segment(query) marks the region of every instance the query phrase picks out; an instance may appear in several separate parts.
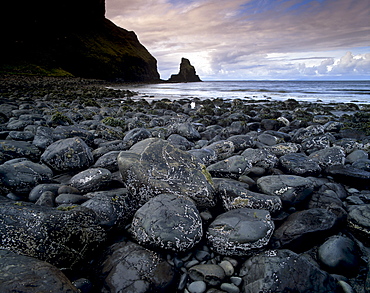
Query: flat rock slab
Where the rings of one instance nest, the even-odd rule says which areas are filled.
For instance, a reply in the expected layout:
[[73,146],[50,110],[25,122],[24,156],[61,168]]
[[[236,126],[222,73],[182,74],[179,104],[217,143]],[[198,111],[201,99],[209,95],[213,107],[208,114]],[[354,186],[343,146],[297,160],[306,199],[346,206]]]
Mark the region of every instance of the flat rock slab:
[[282,203],[280,197],[253,192],[247,189],[248,185],[239,181],[231,179],[221,178],[213,178],[216,187],[217,195],[220,197],[222,204],[226,211],[234,209],[241,208],[262,209],[267,210],[272,213],[277,211],[282,208]]
[[32,189],[39,184],[44,183],[50,182],[53,176],[53,173],[51,169],[44,165],[39,164],[26,160],[18,160],[14,160],[8,161],[4,164],[0,165],[0,193],[4,193],[11,192],[21,195],[27,196]]
[[32,161],[36,161],[40,158],[41,153],[37,147],[29,142],[22,141],[8,140],[0,140],[0,164],[12,159],[24,157],[29,159]]
[[80,291],[75,288],[64,274],[58,269],[49,263],[30,257],[16,254],[16,253],[6,250],[0,250],[0,292],[18,292],[37,293],[44,292],[67,293],[77,293]]
[[243,264],[240,273],[243,278],[244,284],[244,293],[267,292],[321,292],[326,293],[337,292],[337,282],[334,278],[311,263],[303,256],[301,256],[289,250],[268,250],[260,254],[252,257]]
[[0,247],[6,249],[22,254],[34,257],[48,262],[59,267],[70,267],[84,258],[106,240],[106,232],[97,224],[94,212],[85,208],[76,208],[69,211],[61,211],[54,208],[45,207],[24,202],[14,202],[4,198],[0,200],[0,234],[5,236],[0,239]]
[[281,156],[279,160],[282,167],[287,173],[300,176],[318,176],[321,172],[321,168],[317,162],[311,159],[303,153],[292,153]]
[[329,167],[326,171],[328,174],[332,176],[335,180],[344,184],[352,186],[358,188],[364,188],[362,189],[370,188],[370,172],[365,170],[359,169],[351,166],[345,165],[347,166],[335,166]]
[[254,250],[259,249],[267,245],[274,230],[274,224],[268,211],[244,208],[240,208],[226,212],[218,216],[209,226],[206,235],[212,249],[221,255],[234,256],[238,256],[247,255]]
[[291,205],[295,205],[301,202],[311,195],[313,191],[313,186],[312,182],[308,179],[300,176],[292,175],[271,175],[262,177],[257,180],[257,184],[260,190],[264,193],[270,195],[279,196],[284,204]]
[[121,152],[118,156],[118,163],[121,175],[127,187],[134,196],[138,198],[139,202],[143,204],[151,198],[162,193],[171,193],[183,196],[187,196],[194,200],[197,206],[203,208],[215,206],[214,195],[214,189],[212,179],[205,166],[199,163],[198,159],[186,152],[176,148],[166,141],[155,138],[148,138],[136,144],[128,151]]
[[157,248],[170,250],[178,252],[189,250],[200,241],[203,235],[202,222],[198,211],[192,200],[186,197],[172,194],[161,194],[151,199],[140,208],[136,212],[132,221],[131,230],[134,238],[142,245]]
[[329,235],[331,230],[334,228],[337,218],[335,214],[325,209],[319,208],[312,208],[312,209],[296,212],[290,215],[282,225],[277,229],[275,231],[272,239],[274,247],[286,247],[294,251],[300,252],[304,251]]
[[123,241],[113,245],[108,249],[99,271],[98,278],[103,278],[102,282],[103,284],[99,292],[106,293],[114,292],[129,293],[169,292],[171,292],[168,287],[171,285],[174,277],[174,271],[168,262],[159,254],[132,242]]

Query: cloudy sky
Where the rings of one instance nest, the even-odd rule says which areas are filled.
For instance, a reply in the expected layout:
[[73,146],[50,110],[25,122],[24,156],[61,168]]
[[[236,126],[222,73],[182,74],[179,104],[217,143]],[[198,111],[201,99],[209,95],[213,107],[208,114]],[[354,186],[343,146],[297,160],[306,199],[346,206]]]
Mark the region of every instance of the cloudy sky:
[[337,79],[370,79],[370,0],[196,0],[106,0],[106,17],[119,26],[136,33],[140,41],[158,61],[158,70],[162,79],[168,79],[172,73],[178,73],[181,57],[188,58],[195,67],[198,75],[204,80],[316,79],[330,80]]

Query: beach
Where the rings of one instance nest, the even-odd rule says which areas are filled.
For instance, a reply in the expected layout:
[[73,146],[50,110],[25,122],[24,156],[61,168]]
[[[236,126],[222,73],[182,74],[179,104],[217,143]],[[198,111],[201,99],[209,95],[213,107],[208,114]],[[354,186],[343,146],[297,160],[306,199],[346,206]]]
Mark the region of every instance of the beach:
[[369,256],[370,212],[370,104],[366,102],[315,102],[290,98],[282,99],[201,98],[185,94],[174,99],[156,92],[143,94],[135,91],[135,86],[78,78],[0,76],[0,235],[0,292],[35,286],[29,292],[188,292],[281,292],[288,289],[297,292],[370,292]]

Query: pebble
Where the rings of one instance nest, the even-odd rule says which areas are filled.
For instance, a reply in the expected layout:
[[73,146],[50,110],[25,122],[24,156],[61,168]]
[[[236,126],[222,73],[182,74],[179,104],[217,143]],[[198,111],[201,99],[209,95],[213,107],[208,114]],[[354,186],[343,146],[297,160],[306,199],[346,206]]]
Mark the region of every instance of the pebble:
[[219,263],[219,266],[225,271],[225,275],[229,277],[233,275],[234,273],[234,268],[232,264],[228,261],[227,260],[223,260],[223,261]]
[[204,293],[206,291],[207,287],[205,282],[203,281],[195,281],[191,283],[190,283],[188,287],[188,291],[191,293]]
[[220,287],[221,289],[222,290],[223,290],[229,293],[239,293],[240,291],[240,290],[235,284],[229,283],[222,283]]

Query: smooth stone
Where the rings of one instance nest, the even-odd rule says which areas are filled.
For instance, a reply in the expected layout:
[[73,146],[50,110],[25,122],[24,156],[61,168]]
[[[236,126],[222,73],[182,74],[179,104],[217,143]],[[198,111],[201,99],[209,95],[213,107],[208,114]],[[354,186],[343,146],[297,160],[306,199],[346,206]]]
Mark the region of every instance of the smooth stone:
[[224,270],[226,276],[229,277],[233,275],[234,273],[234,268],[232,264],[228,261],[226,260],[221,261],[218,265]]
[[240,286],[242,282],[243,281],[241,277],[236,276],[232,276],[231,278],[230,276],[230,280],[234,285],[239,286]]
[[112,179],[112,175],[110,171],[106,169],[102,168],[92,168],[82,171],[71,178],[70,183],[71,186],[78,189],[83,193],[91,192],[93,191],[97,191],[108,185]]
[[131,224],[131,231],[133,238],[141,244],[145,246],[181,252],[186,251],[190,249],[201,240],[203,233],[202,222],[198,211],[193,201],[185,196],[180,196],[173,194],[160,194],[150,200],[136,211]]
[[364,160],[368,159],[368,153],[362,150],[354,150],[354,151],[347,155],[346,159],[346,163],[353,163],[359,160]]
[[60,194],[55,198],[55,202],[57,205],[64,204],[81,204],[89,199],[90,198],[81,195],[75,194]]
[[78,189],[74,187],[67,185],[60,185],[60,187],[58,189],[57,193],[60,194],[81,194],[81,191]]
[[205,282],[201,281],[196,281],[189,284],[188,289],[190,293],[204,293],[206,291],[207,287]]
[[267,245],[274,230],[274,223],[271,219],[269,211],[263,210],[258,210],[243,208],[242,208],[229,211],[219,215],[209,226],[206,235],[208,241],[212,250],[222,255],[231,256],[241,256],[246,255]]
[[45,191],[49,191],[53,193],[55,196],[56,197],[58,189],[59,189],[60,185],[61,184],[57,184],[51,183],[49,184],[39,184],[33,188],[30,192],[28,196],[29,201],[34,202],[36,202],[39,198]]
[[359,251],[355,243],[350,239],[346,237],[340,236],[332,236],[319,247],[318,252],[318,258],[325,267],[327,271],[338,274],[350,277],[351,276],[355,276],[358,272],[360,261]]
[[220,289],[229,293],[239,293],[240,291],[240,290],[235,284],[229,283],[222,283],[220,287]]

